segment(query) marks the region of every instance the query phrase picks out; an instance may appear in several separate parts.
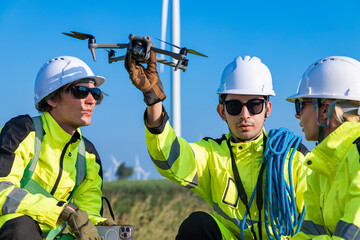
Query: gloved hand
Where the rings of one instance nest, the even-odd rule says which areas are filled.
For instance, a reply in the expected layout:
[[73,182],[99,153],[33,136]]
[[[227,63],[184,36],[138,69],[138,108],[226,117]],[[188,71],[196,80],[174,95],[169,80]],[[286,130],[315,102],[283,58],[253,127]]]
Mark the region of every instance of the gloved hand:
[[140,64],[135,61],[130,55],[130,51],[127,51],[125,62],[125,67],[129,74],[130,79],[137,88],[142,91],[144,95],[144,99],[145,103],[149,106],[153,105],[158,102],[163,101],[166,97],[166,96],[163,90],[163,86],[158,74],[156,66],[156,53],[152,51],[150,53],[150,58],[146,69]]
[[65,206],[61,214],[60,215],[60,219],[67,222],[68,226],[69,225],[73,232],[79,240],[103,240],[103,238],[99,236],[97,230],[93,224],[91,222],[88,217],[87,213],[78,208],[75,204],[71,203]]
[[109,218],[106,219],[106,220],[97,224],[99,226],[115,226],[117,225],[115,221],[113,219]]

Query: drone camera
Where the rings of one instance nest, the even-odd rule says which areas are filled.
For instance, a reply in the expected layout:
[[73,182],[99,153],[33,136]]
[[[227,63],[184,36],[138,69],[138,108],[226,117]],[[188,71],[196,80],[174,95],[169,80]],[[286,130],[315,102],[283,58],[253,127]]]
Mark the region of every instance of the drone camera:
[[130,54],[132,58],[139,62],[146,62],[150,57],[150,51],[152,46],[154,45],[151,38],[147,36],[142,37],[131,34],[129,35],[130,45],[129,43]]
[[131,57],[137,61],[142,62],[146,60],[146,50],[143,42],[138,40],[134,42],[131,52]]

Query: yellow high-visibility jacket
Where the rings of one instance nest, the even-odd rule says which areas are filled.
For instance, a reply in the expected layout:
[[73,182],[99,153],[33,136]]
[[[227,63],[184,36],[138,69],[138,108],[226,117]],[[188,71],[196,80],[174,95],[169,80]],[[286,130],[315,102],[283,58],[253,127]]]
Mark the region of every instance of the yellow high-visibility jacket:
[[60,214],[64,206],[64,201],[67,202],[74,188],[77,174],[76,162],[78,154],[78,146],[82,137],[85,143],[86,171],[86,176],[82,183],[77,187],[73,195],[73,202],[81,209],[87,212],[91,221],[95,224],[106,219],[101,217],[102,207],[102,171],[101,162],[98,154],[92,143],[83,137],[78,129],[74,135],[72,136],[65,132],[52,117],[48,112],[44,112],[41,116],[44,134],[42,140],[40,156],[33,174],[32,178],[38,183],[47,191],[52,194],[55,198],[50,198],[40,194],[31,194],[27,190],[20,188],[20,184],[25,168],[34,156],[35,130],[30,116],[26,115],[19,116],[12,119],[5,124],[1,130],[0,137],[0,227],[8,220],[24,215],[28,215],[40,224],[41,229],[46,232],[51,228],[55,228],[59,225],[58,220]]
[[307,184],[308,188],[304,194],[304,198],[306,211],[305,219],[300,232],[292,238],[296,239],[360,239],[360,159],[359,155],[360,145],[355,143],[360,143],[360,123],[346,122],[341,125],[314,148],[304,163],[313,171],[308,177]]
[[[182,138],[176,136],[176,134],[169,124],[166,112],[164,112],[163,120],[160,126],[156,128],[149,128],[145,127],[146,135],[146,142],[150,156],[154,164],[161,175],[197,193],[208,202],[214,211],[213,217],[217,222],[222,233],[224,239],[240,239],[240,222],[243,218],[246,208],[239,198],[231,165],[231,158],[229,149],[227,145],[227,139],[231,136],[229,132],[220,139],[205,138],[199,142],[189,143]],[[243,185],[249,201],[254,190],[262,163],[263,153],[263,133],[259,138],[253,141],[238,143],[231,142],[231,146]],[[292,172],[293,174],[293,183],[298,211],[301,212],[303,205],[303,192],[306,186],[305,180],[306,176],[305,169],[303,163],[307,149],[301,144],[303,151],[299,148],[294,155]],[[250,209],[252,219],[247,218],[247,224],[253,223],[255,231],[258,232],[257,224],[259,215],[255,200]],[[268,239],[265,228],[264,221],[264,206],[262,209],[262,227],[263,239]],[[244,233],[246,239],[254,239],[249,229],[245,229]],[[286,177],[288,173],[287,164],[285,164]]]

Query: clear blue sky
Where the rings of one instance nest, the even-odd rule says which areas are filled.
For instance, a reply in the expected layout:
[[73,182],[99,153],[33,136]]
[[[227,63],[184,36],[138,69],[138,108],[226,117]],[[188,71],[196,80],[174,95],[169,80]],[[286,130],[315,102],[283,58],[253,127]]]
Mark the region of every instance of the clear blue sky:
[[[227,131],[227,127],[217,114],[216,107],[218,99],[216,93],[223,68],[237,56],[257,56],[268,66],[272,74],[276,96],[271,99],[273,103],[273,111],[266,123],[266,131],[283,126],[291,129],[302,136],[303,134],[294,115],[294,105],[284,101],[286,97],[295,93],[300,78],[308,66],[317,60],[326,56],[339,55],[360,59],[360,2],[355,0],[340,1],[245,1],[239,0],[217,1],[202,1],[182,0],[180,4],[181,24],[181,45],[194,49],[209,56],[208,59],[188,54],[189,64],[186,73],[181,73],[182,119],[182,136],[189,141],[197,141],[206,136],[219,137]],[[135,155],[139,156],[141,166],[147,171],[151,171],[150,179],[160,177],[148,156],[145,143],[143,122],[142,118],[145,106],[142,100],[142,95],[131,83],[122,62],[107,64],[107,53],[103,50],[97,50],[97,62],[93,62],[86,42],[67,37],[60,32],[73,30],[94,35],[98,43],[127,43],[129,33],[141,36],[148,35],[154,38],[161,38],[161,25],[162,1],[81,1],[30,1],[20,0],[18,1],[2,1],[0,9],[0,68],[2,84],[0,125],[2,125],[12,117],[22,114],[38,115],[33,102],[35,76],[44,62],[56,56],[67,55],[79,57],[91,67],[95,74],[105,76],[108,81],[100,88],[109,95],[95,111],[92,124],[82,129],[84,135],[94,143],[101,156],[105,170],[112,166],[111,155],[128,166],[135,167]],[[170,67],[165,67],[165,72],[160,74],[168,97],[164,104],[169,113],[171,96],[170,81]],[[314,143],[304,142],[309,149],[313,148]],[[125,51],[119,50],[118,55]],[[160,42],[155,42],[159,47]]]

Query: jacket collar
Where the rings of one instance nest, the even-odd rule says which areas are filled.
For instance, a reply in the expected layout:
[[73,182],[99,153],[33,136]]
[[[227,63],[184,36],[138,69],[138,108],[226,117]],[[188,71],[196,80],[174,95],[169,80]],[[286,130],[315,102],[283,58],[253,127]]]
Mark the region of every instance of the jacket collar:
[[[45,134],[49,134],[51,136],[50,138],[53,143],[54,144],[60,147],[62,147],[72,139],[72,137],[73,137],[77,140],[81,139],[81,132],[79,128],[76,131],[73,136],[69,134],[60,127],[60,126],[51,115],[51,114],[47,112],[43,112],[41,116],[42,123]],[[73,140],[75,143],[74,139]]]
[[[246,149],[252,152],[259,152],[263,153],[263,137],[265,133],[266,135],[264,128],[262,133],[257,139],[245,142],[233,143],[235,142],[230,141],[230,144],[232,148],[232,150],[234,154],[235,155],[244,150],[245,149]],[[230,132],[226,134],[226,138],[228,139],[231,137],[231,133]]]
[[355,140],[360,136],[360,123],[354,122],[346,122],[341,124],[338,128],[331,133],[320,143],[312,150],[308,157],[305,161],[305,163],[309,168],[318,173],[326,176],[330,180],[334,178],[336,172],[341,161],[347,153]]

